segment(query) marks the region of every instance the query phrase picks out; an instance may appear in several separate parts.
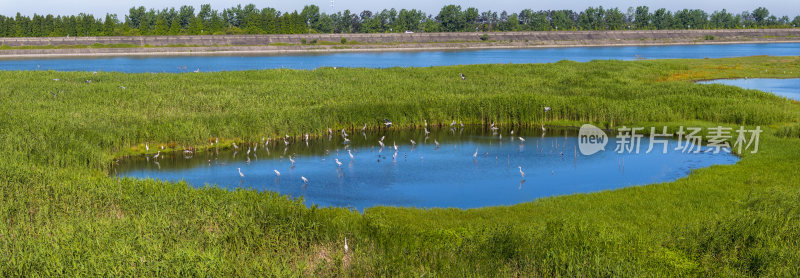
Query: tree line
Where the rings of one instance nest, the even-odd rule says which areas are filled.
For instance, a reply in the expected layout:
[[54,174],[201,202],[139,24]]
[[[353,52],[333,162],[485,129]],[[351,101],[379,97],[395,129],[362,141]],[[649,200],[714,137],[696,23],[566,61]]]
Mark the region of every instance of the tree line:
[[203,4],[197,12],[193,6],[182,6],[178,9],[172,8],[159,10],[134,7],[121,19],[115,14],[107,14],[102,18],[83,13],[76,15],[43,15],[23,16],[18,13],[14,17],[0,16],[0,37],[92,36],[192,35],[248,34],[358,33],[423,32],[475,32],[512,31],[587,30],[644,30],[689,29],[777,28],[800,27],[800,17],[776,16],[763,7],[734,14],[723,9],[710,14],[700,9],[688,9],[669,11],[663,8],[651,12],[648,6],[630,7],[624,12],[618,8],[589,7],[583,11],[561,10],[539,10],[525,9],[517,13],[482,11],[471,7],[464,9],[457,5],[446,5],[435,16],[415,9],[385,9],[379,12],[363,11],[357,14],[347,10],[329,14],[322,12],[317,5],[307,5],[301,11],[282,12],[272,8],[259,9],[253,4],[228,8],[221,11],[212,9],[210,4]]

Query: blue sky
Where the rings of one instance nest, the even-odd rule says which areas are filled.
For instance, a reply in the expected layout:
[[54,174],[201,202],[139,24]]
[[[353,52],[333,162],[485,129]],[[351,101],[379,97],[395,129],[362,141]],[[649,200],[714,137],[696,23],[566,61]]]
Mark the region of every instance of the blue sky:
[[[788,15],[792,17],[800,14],[800,5],[797,0],[728,1],[718,0],[707,1],[687,0],[631,1],[609,0],[590,1],[584,0],[539,1],[521,0],[464,0],[460,1],[424,0],[386,1],[374,0],[335,0],[335,11],[347,9],[357,12],[367,9],[372,11],[388,8],[421,9],[428,13],[437,13],[440,8],[447,4],[456,4],[465,7],[475,7],[482,11],[489,9],[499,11],[505,10],[517,12],[525,8],[530,8],[535,10],[564,9],[582,10],[589,6],[619,7],[623,12],[630,6],[646,5],[652,8],[665,8],[672,10],[687,8],[694,9],[702,9],[710,12],[724,8],[731,12],[738,13],[745,10],[751,11],[759,6],[766,6],[772,14],[779,16]],[[144,0],[137,1],[127,0],[33,0],[24,1],[15,0],[0,0],[0,15],[13,15],[20,12],[26,15],[38,14],[75,14],[83,12],[101,16],[106,13],[127,14],[129,7],[141,5],[150,8],[177,7],[183,5],[191,5],[197,8],[204,3],[211,3],[213,8],[218,10],[239,4],[255,3],[260,9],[267,6],[283,11],[301,10],[304,5],[313,4],[320,6],[323,12],[331,13],[330,0],[249,1],[241,0]]]

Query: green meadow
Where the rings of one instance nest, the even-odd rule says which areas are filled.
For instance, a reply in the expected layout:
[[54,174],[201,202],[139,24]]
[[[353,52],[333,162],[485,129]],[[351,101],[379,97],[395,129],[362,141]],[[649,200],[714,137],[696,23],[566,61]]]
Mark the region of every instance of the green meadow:
[[[717,78],[800,77],[800,57],[759,57],[725,59],[563,62],[549,64],[481,65],[420,68],[280,70],[180,74],[0,71],[0,277],[31,276],[511,276],[798,276],[800,272],[800,103],[762,92],[720,85],[698,85],[692,81]],[[384,118],[390,118],[398,128],[412,128],[423,123],[450,123],[453,119],[468,124],[535,125],[577,125],[591,123],[604,128],[637,125],[762,127],[759,153],[742,152],[739,163],[696,170],[678,181],[592,193],[538,199],[518,205],[465,210],[376,207],[357,212],[341,208],[308,207],[298,200],[270,192],[193,187],[188,184],[114,177],[111,165],[125,156],[144,154],[147,142],[153,155],[159,149],[205,148],[218,137],[222,144],[259,141],[264,136],[323,134],[329,129],[380,127]],[[553,108],[543,120],[542,106]],[[344,253],[345,236],[351,249]]]

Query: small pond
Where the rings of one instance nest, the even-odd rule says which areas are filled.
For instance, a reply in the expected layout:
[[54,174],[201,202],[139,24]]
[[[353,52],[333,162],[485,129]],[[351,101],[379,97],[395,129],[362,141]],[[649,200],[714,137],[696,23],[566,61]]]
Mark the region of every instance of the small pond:
[[[523,203],[542,197],[591,192],[670,181],[686,176],[694,169],[720,164],[734,164],[739,158],[728,153],[686,153],[674,150],[678,141],[669,141],[668,153],[663,153],[659,144],[656,151],[645,154],[649,140],[642,138],[640,154],[615,152],[615,138],[610,136],[606,149],[590,156],[584,156],[577,149],[577,129],[548,129],[544,134],[540,128],[514,128],[507,128],[492,130],[484,126],[431,128],[429,136],[422,130],[347,131],[349,143],[344,140],[341,131],[305,142],[301,139],[290,139],[287,147],[282,138],[246,145],[240,144],[237,150],[212,149],[195,153],[162,153],[157,161],[150,155],[121,160],[114,170],[120,176],[145,179],[149,178],[184,182],[197,187],[215,185],[225,188],[244,188],[278,192],[303,199],[309,205],[350,207],[360,210],[379,205],[428,208],[437,207],[472,208]],[[385,148],[379,145],[382,137]]]
[[768,92],[797,101],[800,101],[800,78],[788,79],[758,78],[750,78],[746,79],[721,79],[697,82],[701,84],[721,84],[741,87],[747,89],[753,89]]

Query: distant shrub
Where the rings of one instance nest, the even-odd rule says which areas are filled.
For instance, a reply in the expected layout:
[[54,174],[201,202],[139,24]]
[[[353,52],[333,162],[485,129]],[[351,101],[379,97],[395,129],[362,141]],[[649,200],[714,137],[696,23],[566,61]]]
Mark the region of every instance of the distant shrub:
[[705,35],[705,40],[714,40],[714,36],[712,35]]
[[487,41],[489,38],[488,34],[484,34],[479,38],[483,41]]
[[311,40],[310,44],[317,44],[318,40],[317,42],[317,39],[312,39],[314,40]]
[[347,39],[343,37],[341,39],[341,44],[346,44],[347,43]]
[[304,38],[302,39],[301,40],[301,44],[307,44],[307,40]]

